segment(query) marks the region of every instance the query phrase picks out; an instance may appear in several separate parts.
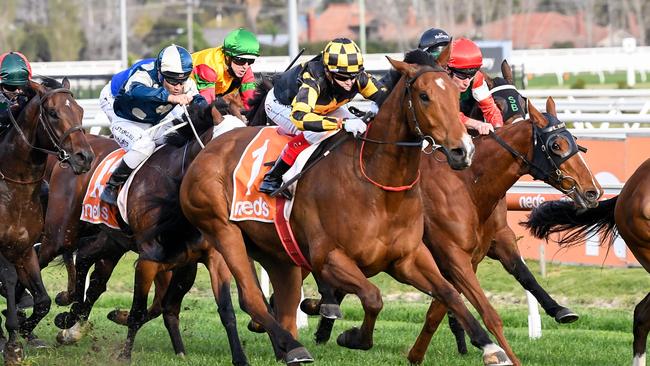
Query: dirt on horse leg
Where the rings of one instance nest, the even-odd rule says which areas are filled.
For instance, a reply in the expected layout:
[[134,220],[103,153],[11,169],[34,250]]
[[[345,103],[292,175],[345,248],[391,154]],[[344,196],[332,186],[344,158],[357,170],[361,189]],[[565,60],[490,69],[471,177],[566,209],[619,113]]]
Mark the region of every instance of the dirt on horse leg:
[[222,256],[214,248],[208,250],[208,254],[204,257],[203,262],[209,272],[212,289],[221,322],[226,331],[231,352],[233,365],[240,366],[248,365],[248,361],[239,338],[235,313],[230,292],[230,288],[232,276]]
[[547,314],[555,319],[559,323],[571,323],[579,319],[579,315],[570,309],[558,304],[540,285],[521,258],[521,255],[517,247],[515,234],[507,225],[496,232],[495,239],[492,243],[488,252],[488,256],[501,262],[505,270],[509,273],[527,290],[533,294]]
[[[414,252],[395,263],[389,273],[402,282],[410,284],[422,291],[438,299],[441,303],[452,311],[468,334],[473,345],[483,350],[483,360],[485,364],[494,365],[503,365],[512,364],[503,350],[491,341],[486,331],[481,327],[479,322],[475,319],[464,304],[459,294],[449,282],[445,280],[437,267],[429,250],[422,243]],[[436,319],[439,324],[446,310],[442,309]],[[434,326],[430,326],[428,330],[435,330]],[[426,336],[421,339],[426,340]]]
[[647,337],[650,330],[650,292],[643,300],[636,305],[634,313],[633,324],[633,333],[634,337],[633,346],[633,366],[645,366]]

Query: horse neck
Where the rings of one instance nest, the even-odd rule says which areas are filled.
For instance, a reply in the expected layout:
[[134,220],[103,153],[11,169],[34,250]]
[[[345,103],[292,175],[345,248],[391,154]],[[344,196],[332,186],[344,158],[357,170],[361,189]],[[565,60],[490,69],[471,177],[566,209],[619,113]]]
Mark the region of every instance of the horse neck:
[[[409,184],[415,180],[418,174],[420,158],[420,149],[416,147],[401,147],[394,144],[378,144],[366,141],[362,153],[362,159],[365,166],[366,173],[374,180],[390,186],[400,186]],[[410,128],[410,120],[413,116],[405,105],[406,96],[405,83],[402,78],[385,102],[369,128],[367,138],[387,142],[415,142],[417,138]]]
[[[466,182],[476,204],[481,209],[480,216],[483,220],[488,218],[496,206],[506,193],[528,170],[520,160],[516,158],[493,138],[485,136],[476,141],[476,151],[470,168],[464,173],[468,174]],[[532,152],[532,124],[526,120],[512,125],[504,127],[497,133],[507,144],[530,160]]]
[[42,176],[44,171],[47,159],[47,154],[33,149],[36,144],[38,124],[40,116],[36,107],[30,101],[16,120],[18,127],[11,125],[1,141],[0,148],[0,154],[3,158],[0,164],[0,170],[8,177],[15,180],[24,181],[30,181],[38,178]]

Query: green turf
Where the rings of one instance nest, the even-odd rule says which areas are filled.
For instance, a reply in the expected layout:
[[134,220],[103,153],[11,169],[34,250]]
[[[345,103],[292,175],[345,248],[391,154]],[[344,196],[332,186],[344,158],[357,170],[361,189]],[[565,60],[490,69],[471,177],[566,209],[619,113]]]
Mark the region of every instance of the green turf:
[[[526,302],[523,290],[496,262],[487,261],[478,269],[482,284],[503,319],[506,337],[524,365],[629,365],[631,353],[631,326],[634,303],[640,300],[650,287],[650,277],[642,270],[547,265],[547,278],[539,280],[561,303],[569,305],[581,315],[580,321],[570,325],[558,325],[549,317],[543,315],[543,338],[536,340],[528,339]],[[335,338],[343,330],[360,324],[363,314],[358,298],[348,297],[343,304],[344,319],[335,325],[333,337],[327,345],[316,345],[311,337],[318,319],[310,319],[309,326],[300,332],[300,339],[321,365],[407,365],[406,356],[421,327],[428,304],[426,297],[384,275],[371,279],[382,289],[385,305],[376,328],[373,350],[367,351],[347,350],[336,345]],[[206,270],[200,267],[198,282],[184,302],[181,317],[181,328],[188,354],[184,360],[174,356],[162,319],[155,319],[140,329],[133,352],[133,365],[230,365],[230,355],[227,341],[212,300]],[[78,345],[39,350],[27,349],[27,365],[114,365],[116,356],[126,336],[126,329],[107,320],[105,315],[114,308],[128,308],[130,304],[134,255],[129,255],[121,262],[109,284],[109,291],[100,299],[91,317],[94,330]],[[448,365],[481,365],[480,354],[474,347],[466,357],[457,355],[452,337],[446,325],[442,325],[426,355],[425,364]],[[240,336],[252,365],[276,365],[267,335],[249,333],[245,327],[249,317],[238,309]],[[50,267],[45,270],[45,281],[51,297],[64,287],[65,279],[63,267]],[[53,304],[51,314],[37,327],[37,334],[53,345],[56,332],[52,317],[64,309]],[[309,279],[304,287],[307,295],[315,294],[313,280]],[[530,262],[533,271],[538,271],[538,263]]]

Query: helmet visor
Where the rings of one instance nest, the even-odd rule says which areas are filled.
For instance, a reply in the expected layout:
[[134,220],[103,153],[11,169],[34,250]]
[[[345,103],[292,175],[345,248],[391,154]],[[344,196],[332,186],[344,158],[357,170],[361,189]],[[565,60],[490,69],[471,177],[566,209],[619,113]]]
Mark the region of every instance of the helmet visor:
[[479,69],[480,68],[473,68],[461,69],[457,68],[449,67],[450,73],[454,76],[461,80],[472,78],[475,76]]

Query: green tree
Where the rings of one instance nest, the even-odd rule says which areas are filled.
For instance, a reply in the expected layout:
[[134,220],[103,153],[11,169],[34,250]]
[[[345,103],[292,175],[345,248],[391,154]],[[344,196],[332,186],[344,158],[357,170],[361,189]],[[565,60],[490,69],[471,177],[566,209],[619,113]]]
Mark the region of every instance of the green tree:
[[48,0],[48,22],[47,31],[45,35],[48,41],[51,56],[53,61],[73,61],[79,59],[80,52],[84,46],[85,42],[85,38],[81,26],[81,22],[79,16],[79,9],[77,2],[72,0]]

